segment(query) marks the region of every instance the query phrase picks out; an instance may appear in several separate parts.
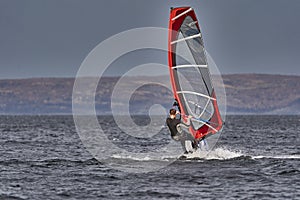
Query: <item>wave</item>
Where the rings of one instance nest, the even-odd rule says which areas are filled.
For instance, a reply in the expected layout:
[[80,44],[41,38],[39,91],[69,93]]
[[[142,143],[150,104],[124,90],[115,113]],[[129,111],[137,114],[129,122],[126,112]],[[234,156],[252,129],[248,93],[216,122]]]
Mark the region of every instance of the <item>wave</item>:
[[193,159],[212,160],[228,160],[240,158],[247,159],[251,159],[255,160],[262,159],[300,159],[300,155],[295,154],[293,155],[251,155],[243,152],[239,150],[231,150],[225,147],[221,147],[214,149],[207,153],[199,152],[191,154],[193,155],[189,155],[188,154],[187,159]]
[[4,165],[19,164],[24,164],[41,165],[39,164],[46,165],[50,165],[67,164],[73,163],[76,164],[95,164],[99,162],[97,160],[93,158],[84,160],[77,160],[58,158],[48,158],[50,159],[32,160],[14,159],[0,160],[0,165]]
[[218,160],[225,160],[237,158],[241,157],[245,157],[247,155],[244,155],[241,151],[231,150],[228,149],[224,147],[220,147],[215,149],[214,149],[208,153],[206,157],[203,159],[209,160],[213,160],[211,159]]
[[7,193],[7,194],[3,192],[0,190],[0,199],[5,199],[9,200],[10,199],[15,200],[19,200],[28,199],[26,196],[18,195]]
[[255,160],[260,159],[300,159],[300,155],[275,155],[277,156],[271,155],[250,155],[241,151],[242,150],[233,150],[229,149],[226,147],[219,147],[210,151],[198,151],[193,153],[186,156],[180,155],[173,157],[165,157],[161,156],[154,157],[146,156],[142,157],[142,156],[139,157],[131,155],[124,155],[116,154],[111,156],[111,158],[116,159],[121,159],[137,161],[165,161],[178,160],[176,159],[182,160],[186,160],[184,159],[191,160],[221,160],[244,159],[251,159]]
[[176,159],[178,157],[165,157],[161,156],[163,157],[157,156],[158,157],[142,156],[125,155],[119,154],[115,154],[111,156],[111,158],[116,159],[132,160],[137,161],[167,161]]
[[[255,160],[266,159],[300,159],[300,154],[288,155],[250,155],[243,152],[239,150],[232,150],[225,147],[220,147],[207,152],[197,152],[190,154],[186,157],[182,159],[182,155],[170,156],[164,156],[160,155],[154,156],[142,156],[123,154],[115,154],[110,156],[111,159],[121,160],[125,160],[141,162],[168,162],[178,160],[199,160],[203,161],[208,160],[228,160],[251,159]],[[0,165],[28,164],[40,166],[41,165],[67,165],[71,164],[78,165],[88,165],[103,164],[101,161],[100,164],[98,159],[92,158],[84,160],[69,159],[57,158],[48,158],[50,159],[34,160],[10,159],[4,160],[0,160]]]
[[[188,154],[187,159],[204,160],[224,160],[236,158],[240,157],[244,157],[244,156],[241,152],[237,151],[232,151],[225,148],[218,148],[208,152],[206,151],[198,151],[191,154]],[[111,156],[111,158],[116,159],[120,159],[138,161],[169,161],[176,160],[182,158],[182,155],[172,156],[163,156],[159,155],[155,157],[151,156],[142,156],[119,154],[115,154]]]
[[275,155],[277,156],[271,155],[259,155],[257,156],[251,156],[252,159],[265,159],[263,158],[272,159],[300,159],[300,155]]

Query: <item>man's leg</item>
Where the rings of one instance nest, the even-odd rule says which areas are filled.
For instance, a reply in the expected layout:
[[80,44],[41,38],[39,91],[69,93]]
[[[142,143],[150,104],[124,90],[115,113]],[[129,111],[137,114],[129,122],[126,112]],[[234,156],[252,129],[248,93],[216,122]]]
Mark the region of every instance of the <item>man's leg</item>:
[[184,137],[182,137],[182,134],[178,133],[178,134],[172,137],[172,139],[176,140],[174,141],[179,141],[181,144],[182,148],[184,152],[187,152],[185,142],[186,141]]
[[192,153],[194,150],[192,143],[192,142],[194,139],[188,132],[187,134],[188,128],[188,126],[186,126],[183,124],[178,124],[176,128],[177,128],[178,134],[182,135],[181,136],[181,143],[183,150],[184,148],[185,153]]

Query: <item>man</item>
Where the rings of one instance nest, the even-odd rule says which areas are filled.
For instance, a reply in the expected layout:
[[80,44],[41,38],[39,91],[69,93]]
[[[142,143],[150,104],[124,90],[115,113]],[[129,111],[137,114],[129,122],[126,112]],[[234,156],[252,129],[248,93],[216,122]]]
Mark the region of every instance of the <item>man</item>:
[[176,141],[180,141],[185,154],[190,153],[191,153],[194,151],[190,148],[188,148],[187,144],[190,142],[191,145],[194,150],[197,149],[197,143],[193,137],[192,138],[191,134],[188,134],[183,131],[182,132],[182,127],[188,127],[188,126],[190,123],[189,119],[190,121],[191,116],[188,117],[188,122],[187,124],[183,124],[181,121],[180,116],[178,120],[176,117],[176,114],[180,114],[179,112],[172,108],[169,112],[169,116],[166,120],[166,123],[171,133],[171,137]]
[[178,140],[177,138],[179,137],[177,129],[177,125],[181,123],[180,117],[179,119],[176,118],[176,114],[178,114],[178,113],[175,109],[171,108],[169,112],[169,116],[166,120],[167,125],[171,133],[171,135],[172,139],[177,140]]
[[[173,104],[173,108],[169,110],[169,118],[167,118],[166,122],[169,129],[170,130],[172,139],[176,140],[177,141],[179,140],[179,136],[177,128],[177,125],[181,123],[181,117],[180,112],[181,112],[179,104],[176,98]],[[179,118],[177,120],[176,118],[176,114],[179,114]],[[174,109],[176,106],[179,111],[179,112]]]

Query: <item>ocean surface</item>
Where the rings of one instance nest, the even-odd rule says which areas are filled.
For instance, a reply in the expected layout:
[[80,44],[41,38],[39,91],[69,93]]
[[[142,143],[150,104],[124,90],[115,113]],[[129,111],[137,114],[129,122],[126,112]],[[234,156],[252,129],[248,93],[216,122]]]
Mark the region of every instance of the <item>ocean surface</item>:
[[[202,159],[188,160],[176,160],[169,163],[167,158],[140,157],[117,155],[113,155],[111,160],[107,159],[103,163],[94,158],[85,146],[77,133],[72,116],[0,116],[0,199],[300,199],[300,116],[227,116],[224,129],[216,145],[210,153]],[[115,144],[128,149],[133,146],[136,152],[147,152],[148,148],[162,147],[170,142],[167,127],[161,126],[162,134],[158,134],[148,144],[144,141],[137,142],[133,137],[117,136],[120,132],[111,116],[105,116],[98,119],[106,134]],[[168,163],[162,168],[145,173],[137,173],[124,170],[118,170],[110,165],[110,161],[130,168],[130,163],[138,163],[142,166],[155,166],[159,163]],[[139,120],[140,125],[147,124],[149,119],[143,116]]]

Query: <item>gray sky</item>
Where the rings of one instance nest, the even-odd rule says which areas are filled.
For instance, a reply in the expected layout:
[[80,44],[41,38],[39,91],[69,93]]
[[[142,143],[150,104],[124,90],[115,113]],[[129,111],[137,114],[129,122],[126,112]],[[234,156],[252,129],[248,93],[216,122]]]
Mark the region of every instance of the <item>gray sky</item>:
[[[206,48],[223,74],[234,73],[262,73],[293,74],[300,75],[300,0],[204,0],[194,1],[130,0],[17,0],[0,0],[0,67],[1,71],[0,78],[49,77],[66,77],[75,76],[80,64],[90,51],[103,40],[122,31],[134,28],[149,26],[168,28],[169,7],[186,6],[193,6],[201,26]],[[130,65],[134,57],[136,63],[150,62],[152,57],[167,65],[167,57],[163,54],[156,53],[146,59],[138,58],[143,56],[129,56],[119,64]],[[117,75],[116,68],[112,68],[107,75]]]

